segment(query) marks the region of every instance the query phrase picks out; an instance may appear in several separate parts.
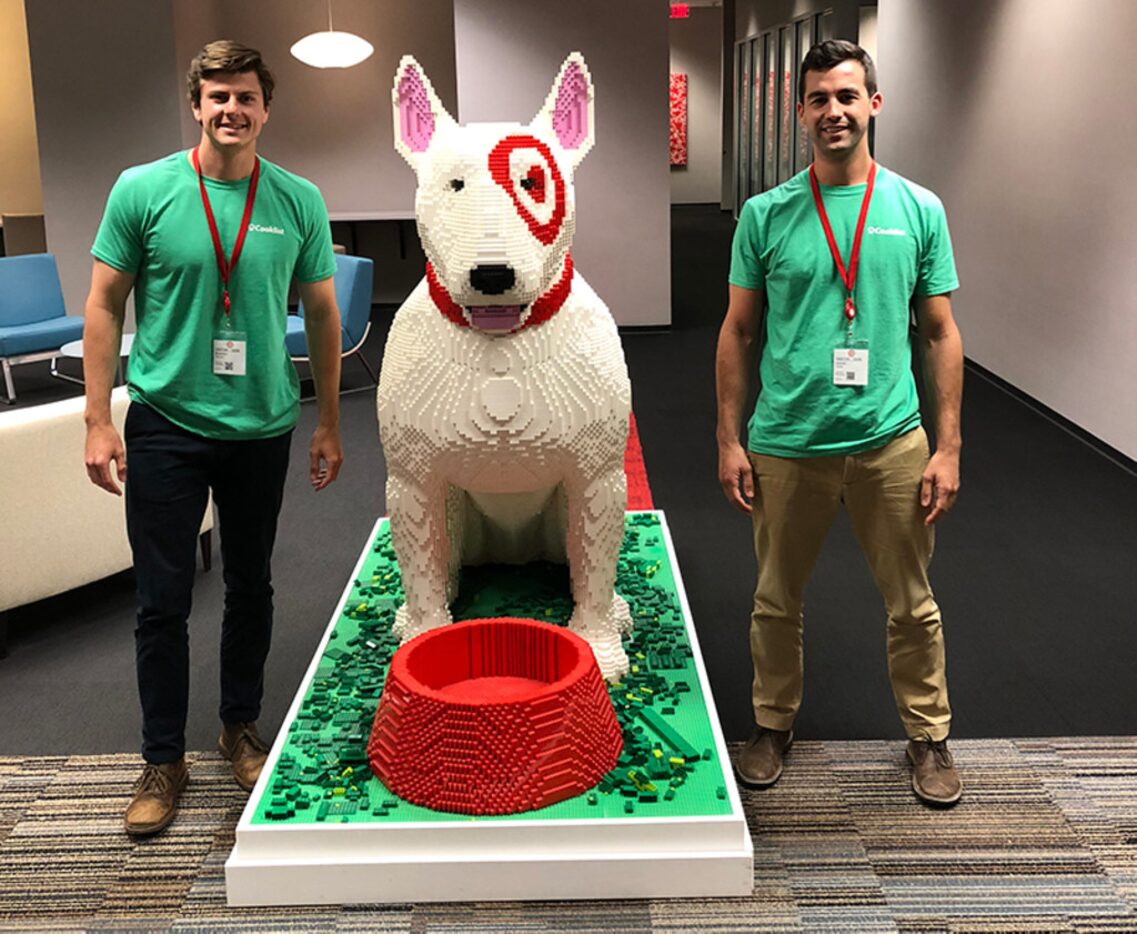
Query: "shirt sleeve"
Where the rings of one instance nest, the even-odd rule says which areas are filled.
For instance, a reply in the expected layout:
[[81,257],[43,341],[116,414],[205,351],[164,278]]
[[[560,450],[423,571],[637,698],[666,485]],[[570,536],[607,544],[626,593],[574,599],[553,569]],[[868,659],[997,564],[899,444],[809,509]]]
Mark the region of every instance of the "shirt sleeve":
[[310,190],[305,212],[305,238],[301,246],[295,269],[295,276],[298,281],[307,283],[321,281],[335,275],[336,266],[331,236],[330,223],[322,196],[314,186]]
[[753,201],[747,201],[744,205],[733,237],[730,268],[728,280],[731,285],[749,289],[758,290],[765,288],[766,273],[760,258],[761,251],[756,208]]
[[122,272],[137,273],[142,263],[144,248],[143,216],[138,209],[135,187],[127,173],[122,173],[112,188],[91,252],[95,259],[99,260]]
[[915,290],[916,295],[926,296],[945,294],[958,288],[959,284],[945,212],[941,203],[936,199],[935,203],[926,209],[927,236],[920,259]]

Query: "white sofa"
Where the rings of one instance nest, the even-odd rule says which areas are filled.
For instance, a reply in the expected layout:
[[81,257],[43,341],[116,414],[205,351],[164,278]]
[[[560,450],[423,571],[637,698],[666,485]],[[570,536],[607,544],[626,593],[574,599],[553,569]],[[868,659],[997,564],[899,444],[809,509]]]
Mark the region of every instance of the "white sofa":
[[[41,600],[122,571],[133,565],[125,525],[124,500],[95,487],[87,477],[83,459],[85,439],[84,398],[80,397],[0,413],[0,657],[6,650],[7,610]],[[118,387],[112,393],[112,416],[121,433],[129,401],[125,387]],[[209,504],[202,523],[202,556],[207,570],[210,564],[213,511]]]

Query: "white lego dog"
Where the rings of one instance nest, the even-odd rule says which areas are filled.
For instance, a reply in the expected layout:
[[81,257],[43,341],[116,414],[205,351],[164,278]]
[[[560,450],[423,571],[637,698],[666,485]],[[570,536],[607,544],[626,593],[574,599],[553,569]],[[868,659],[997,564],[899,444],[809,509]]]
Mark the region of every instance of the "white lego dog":
[[593,87],[584,59],[576,52],[565,60],[542,109],[530,124],[457,124],[442,106],[420,65],[408,55],[400,63],[393,90],[395,145],[417,174],[416,219],[428,262],[426,276],[397,313],[388,337],[377,394],[380,432],[388,469],[387,498],[393,543],[402,572],[406,601],[396,617],[396,630],[404,640],[448,622],[460,566],[487,562],[568,561],[574,609],[569,626],[590,643],[605,679],[618,680],[629,667],[620,636],[632,628],[627,603],[614,592],[616,565],[624,529],[626,486],[623,463],[630,408],[630,386],[618,334],[607,307],[573,268],[570,250],[574,229],[573,172],[594,143]]

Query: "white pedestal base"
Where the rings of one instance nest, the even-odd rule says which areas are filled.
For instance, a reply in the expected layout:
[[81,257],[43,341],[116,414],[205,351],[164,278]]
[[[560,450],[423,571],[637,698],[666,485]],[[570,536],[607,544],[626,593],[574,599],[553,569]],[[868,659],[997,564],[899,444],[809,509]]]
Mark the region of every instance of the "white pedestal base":
[[697,817],[637,817],[584,820],[519,819],[437,823],[384,821],[371,824],[254,824],[253,815],[284,744],[288,726],[295,717],[352,587],[350,581],[306,676],[238,826],[237,841],[226,864],[227,901],[232,906],[510,900],[596,899],[748,895],[752,890],[753,850],[737,791],[728,773],[729,759],[718,722],[669,533],[661,513],[661,525],[690,640],[730,806],[728,814]]

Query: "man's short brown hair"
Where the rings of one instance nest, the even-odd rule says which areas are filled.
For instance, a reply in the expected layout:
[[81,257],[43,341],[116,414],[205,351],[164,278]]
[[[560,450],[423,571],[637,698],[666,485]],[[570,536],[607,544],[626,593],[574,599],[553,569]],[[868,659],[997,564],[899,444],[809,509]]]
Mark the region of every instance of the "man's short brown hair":
[[799,102],[804,102],[806,73],[810,71],[826,72],[845,61],[854,61],[862,66],[865,77],[865,87],[870,97],[877,93],[877,75],[874,63],[870,55],[861,47],[847,40],[831,40],[820,42],[810,47],[799,68],[798,97]]
[[260,52],[231,40],[216,40],[205,45],[191,62],[187,77],[188,94],[195,107],[201,107],[201,81],[219,73],[242,73],[255,72],[261,86],[265,108],[269,105],[275,83],[272,74],[263,61]]

